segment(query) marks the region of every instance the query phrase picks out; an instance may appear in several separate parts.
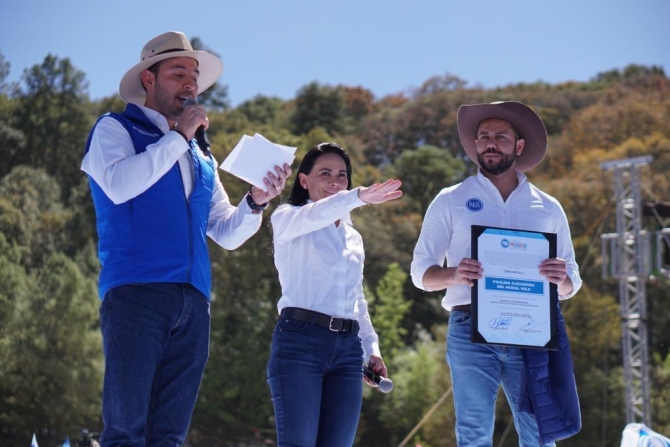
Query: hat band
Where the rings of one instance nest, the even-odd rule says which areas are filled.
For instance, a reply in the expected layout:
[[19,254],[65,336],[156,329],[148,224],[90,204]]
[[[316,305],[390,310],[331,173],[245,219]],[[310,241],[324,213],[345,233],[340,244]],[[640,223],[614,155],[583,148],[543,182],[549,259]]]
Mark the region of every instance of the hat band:
[[149,59],[156,56],[168,53],[175,52],[184,52],[193,51],[183,48],[177,48],[175,49],[171,49],[165,50],[161,52],[154,54],[153,54],[145,59],[143,60]]

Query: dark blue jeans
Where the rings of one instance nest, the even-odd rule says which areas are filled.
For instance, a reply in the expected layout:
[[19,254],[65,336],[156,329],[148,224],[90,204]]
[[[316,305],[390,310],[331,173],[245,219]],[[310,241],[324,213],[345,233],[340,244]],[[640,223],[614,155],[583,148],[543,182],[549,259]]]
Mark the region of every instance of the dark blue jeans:
[[353,444],[360,414],[362,398],[362,370],[363,354],[361,341],[357,334],[336,332],[310,323],[292,319],[280,318],[273,333],[272,346],[267,371],[274,407],[278,447],[345,447]]
[[105,365],[103,396],[103,417],[104,429],[101,436],[101,446],[178,446],[182,444],[187,433],[209,351],[210,304],[203,294],[188,284],[155,283],[122,286],[111,289],[106,295],[100,307],[100,313]]

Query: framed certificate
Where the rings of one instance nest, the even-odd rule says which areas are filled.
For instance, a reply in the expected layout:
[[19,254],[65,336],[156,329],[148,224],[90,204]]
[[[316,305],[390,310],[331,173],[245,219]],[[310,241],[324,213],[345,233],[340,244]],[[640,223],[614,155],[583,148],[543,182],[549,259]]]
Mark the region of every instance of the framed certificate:
[[472,258],[481,262],[484,272],[482,278],[475,281],[471,291],[472,330],[471,339],[473,343],[482,343],[518,347],[557,350],[557,327],[558,293],[557,285],[551,283],[539,273],[539,265],[543,260],[557,256],[557,241],[555,233],[547,233],[472,225],[471,230]]

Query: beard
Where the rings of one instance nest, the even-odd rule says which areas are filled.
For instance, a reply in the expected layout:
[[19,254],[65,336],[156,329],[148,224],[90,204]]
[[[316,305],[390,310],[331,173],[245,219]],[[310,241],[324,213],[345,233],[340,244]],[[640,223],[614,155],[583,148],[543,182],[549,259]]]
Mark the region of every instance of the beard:
[[183,111],[183,108],[175,104],[175,96],[161,86],[157,78],[154,99],[157,111],[167,118],[175,121],[179,120]]
[[[491,149],[477,155],[478,161],[481,168],[488,173],[494,175],[499,175],[505,172],[513,165],[515,161],[517,156],[515,150],[510,154],[504,154],[495,150]],[[488,164],[484,159],[484,155],[491,153],[496,154],[501,156],[501,160],[497,163],[489,162]]]

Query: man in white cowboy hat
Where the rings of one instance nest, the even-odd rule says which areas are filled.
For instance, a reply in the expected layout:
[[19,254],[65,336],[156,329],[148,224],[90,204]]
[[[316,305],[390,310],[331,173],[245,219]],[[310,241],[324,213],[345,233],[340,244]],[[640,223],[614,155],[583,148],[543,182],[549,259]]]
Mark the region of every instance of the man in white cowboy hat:
[[203,107],[197,104],[184,106],[184,102],[213,85],[222,73],[223,65],[219,58],[207,52],[194,50],[183,32],[168,32],[149,41],[141,51],[140,62],[129,70],[121,80],[119,92],[128,105],[122,114],[110,113],[99,119],[89,136],[82,168],[88,174],[96,212],[101,268],[99,284],[101,326],[105,361],[102,446],[182,445],[187,433],[209,349],[211,272],[206,235],[228,250],[238,248],[260,228],[263,210],[269,200],[280,194],[291,171],[289,166],[278,167],[265,178],[267,192],[253,186],[237,207],[231,204],[218,176],[216,160],[198,147],[194,135],[200,126],[209,126]]
[[[530,413],[519,411],[522,372],[525,368],[523,349],[471,343],[470,305],[472,281],[482,278],[483,270],[480,262],[471,258],[471,225],[476,225],[557,233],[557,258],[543,260],[539,266],[539,273],[558,286],[559,299],[569,299],[580,289],[581,282],[566,216],[559,202],[530,183],[524,174],[539,164],[547,150],[547,134],[540,117],[529,107],[519,102],[498,102],[489,104],[464,105],[459,108],[457,121],[460,140],[468,156],[479,168],[477,174],[456,185],[443,189],[428,208],[414,253],[411,268],[412,280],[418,288],[428,291],[447,290],[441,304],[450,312],[447,339],[447,361],[451,370],[456,420],[457,445],[491,445],[494,425],[495,400],[501,382],[511,406],[521,446],[554,445],[553,440],[573,434],[581,424],[577,422],[556,429],[555,418],[546,423]],[[573,418],[580,421],[576,390],[573,384],[574,398],[568,411]],[[573,379],[570,360],[568,382]]]

